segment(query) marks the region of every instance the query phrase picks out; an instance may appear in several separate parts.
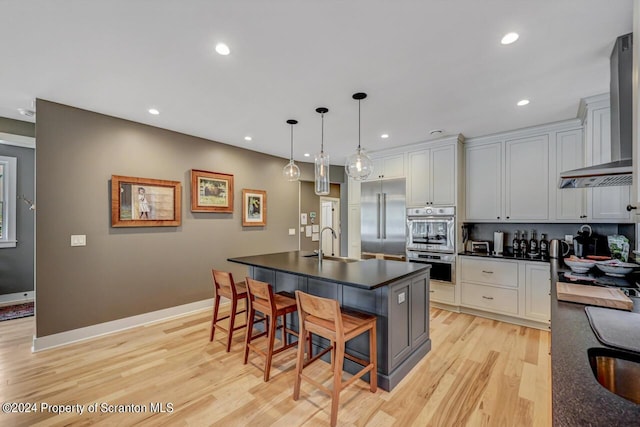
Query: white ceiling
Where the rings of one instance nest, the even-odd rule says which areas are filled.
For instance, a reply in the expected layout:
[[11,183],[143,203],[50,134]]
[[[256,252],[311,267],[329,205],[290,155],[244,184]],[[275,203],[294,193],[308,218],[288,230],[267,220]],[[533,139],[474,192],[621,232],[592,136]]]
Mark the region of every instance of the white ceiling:
[[[616,37],[632,31],[632,0],[348,0],[134,0],[0,0],[0,116],[26,120],[16,109],[31,108],[36,97],[288,158],[290,135],[286,120],[293,117],[301,122],[295,128],[295,159],[304,161],[303,153],[320,151],[320,117],[314,110],[321,105],[330,109],[325,118],[325,149],[334,164],[341,164],[357,145],[357,102],[350,97],[359,90],[370,95],[362,103],[362,146],[370,151],[427,140],[431,129],[444,129],[445,134],[463,133],[467,138],[576,117],[579,99],[608,91],[610,53]],[[510,31],[518,32],[521,39],[509,46],[500,45],[501,36]],[[214,53],[215,43],[223,41],[232,48],[229,57]],[[532,102],[526,107],[516,107],[516,101],[527,97]],[[153,106],[162,112],[154,117],[146,111]]]

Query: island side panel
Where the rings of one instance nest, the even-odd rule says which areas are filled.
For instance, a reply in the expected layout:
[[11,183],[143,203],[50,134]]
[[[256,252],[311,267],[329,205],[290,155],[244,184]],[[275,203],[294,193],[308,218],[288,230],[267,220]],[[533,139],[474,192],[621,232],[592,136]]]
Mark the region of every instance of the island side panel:
[[412,281],[411,292],[411,331],[412,347],[415,348],[429,339],[429,297],[430,293],[429,284],[429,273],[416,278]]

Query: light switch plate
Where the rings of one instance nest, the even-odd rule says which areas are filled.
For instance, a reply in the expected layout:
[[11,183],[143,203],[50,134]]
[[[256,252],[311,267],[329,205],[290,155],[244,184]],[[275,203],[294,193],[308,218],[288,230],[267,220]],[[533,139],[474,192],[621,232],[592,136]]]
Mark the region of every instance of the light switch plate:
[[289,228],[288,231],[288,235],[292,236],[295,235],[295,228]]
[[70,243],[72,247],[79,246],[86,246],[86,235],[71,235],[71,241]]

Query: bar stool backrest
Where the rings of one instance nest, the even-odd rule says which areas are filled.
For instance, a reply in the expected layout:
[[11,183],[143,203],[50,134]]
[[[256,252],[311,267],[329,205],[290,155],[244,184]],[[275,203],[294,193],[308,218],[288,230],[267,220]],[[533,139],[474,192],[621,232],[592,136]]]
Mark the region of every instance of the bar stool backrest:
[[[295,291],[299,314],[301,324],[310,316],[333,323],[333,329],[338,337],[344,337],[344,332],[342,318],[339,304],[337,300],[329,299],[307,294],[300,291]],[[313,333],[313,328],[308,329]]]
[[252,304],[253,308],[264,313],[264,308],[273,314],[276,310],[275,301],[272,284],[260,281],[247,277],[246,280],[250,304]]
[[232,274],[233,273],[212,269],[213,278],[215,287],[216,293],[229,299],[237,297],[237,292],[235,284]]

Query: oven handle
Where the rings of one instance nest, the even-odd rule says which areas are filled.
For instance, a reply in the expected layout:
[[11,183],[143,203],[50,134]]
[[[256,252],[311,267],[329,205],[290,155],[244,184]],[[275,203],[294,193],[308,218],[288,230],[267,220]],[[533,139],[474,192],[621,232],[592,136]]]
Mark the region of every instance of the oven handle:
[[413,258],[408,258],[408,261],[411,262],[421,263],[428,264],[438,263],[441,264],[453,265],[455,264],[455,260],[453,261],[449,261],[437,259],[423,259],[417,258],[419,259]]

